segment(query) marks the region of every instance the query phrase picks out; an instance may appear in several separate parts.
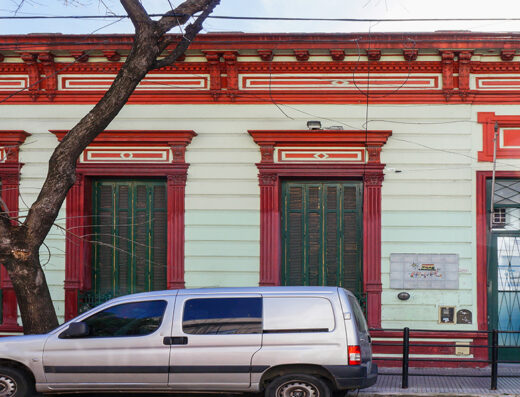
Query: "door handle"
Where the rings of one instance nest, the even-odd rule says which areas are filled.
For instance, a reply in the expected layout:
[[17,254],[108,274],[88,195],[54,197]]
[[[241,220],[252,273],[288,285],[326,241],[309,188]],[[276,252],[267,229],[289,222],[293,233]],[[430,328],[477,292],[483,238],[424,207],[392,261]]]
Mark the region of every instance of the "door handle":
[[164,345],[187,345],[188,343],[188,338],[183,336],[184,337],[164,337],[163,342]]

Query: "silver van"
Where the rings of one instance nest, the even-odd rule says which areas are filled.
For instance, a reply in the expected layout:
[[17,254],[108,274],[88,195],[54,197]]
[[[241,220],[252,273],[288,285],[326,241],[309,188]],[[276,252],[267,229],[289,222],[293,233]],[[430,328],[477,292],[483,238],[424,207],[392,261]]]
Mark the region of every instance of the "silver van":
[[126,296],[111,300],[64,324],[48,334],[0,338],[0,397],[18,397],[30,395],[34,388],[40,392],[178,391],[223,392],[264,392],[266,397],[328,397],[335,391],[368,387],[376,382],[377,367],[372,361],[370,338],[365,320],[356,298],[349,291],[335,287],[261,287],[257,288],[230,288],[157,291]]

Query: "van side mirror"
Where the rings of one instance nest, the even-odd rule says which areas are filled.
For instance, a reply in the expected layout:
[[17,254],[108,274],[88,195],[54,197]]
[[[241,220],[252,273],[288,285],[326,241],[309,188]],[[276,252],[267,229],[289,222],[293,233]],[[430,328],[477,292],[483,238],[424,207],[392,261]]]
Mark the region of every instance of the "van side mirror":
[[61,339],[70,338],[79,338],[88,336],[90,332],[89,326],[86,323],[82,322],[73,322],[75,323],[71,323],[67,329],[59,335],[60,340]]

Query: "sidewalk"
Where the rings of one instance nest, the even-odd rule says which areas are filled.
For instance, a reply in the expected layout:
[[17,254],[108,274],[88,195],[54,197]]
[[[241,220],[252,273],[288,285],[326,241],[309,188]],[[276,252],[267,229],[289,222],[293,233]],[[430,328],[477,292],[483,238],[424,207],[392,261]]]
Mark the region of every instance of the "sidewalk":
[[[377,382],[374,386],[359,391],[359,397],[404,396],[440,396],[451,397],[462,396],[466,397],[481,396],[513,396],[520,397],[520,365],[499,365],[498,375],[499,374],[497,390],[490,390],[491,381],[489,368],[479,369],[428,368],[411,368],[409,374],[425,374],[425,376],[409,376],[408,389],[401,389],[401,368],[381,368]],[[350,392],[347,396],[357,396],[357,392]],[[426,374],[437,374],[445,376],[430,376]]]

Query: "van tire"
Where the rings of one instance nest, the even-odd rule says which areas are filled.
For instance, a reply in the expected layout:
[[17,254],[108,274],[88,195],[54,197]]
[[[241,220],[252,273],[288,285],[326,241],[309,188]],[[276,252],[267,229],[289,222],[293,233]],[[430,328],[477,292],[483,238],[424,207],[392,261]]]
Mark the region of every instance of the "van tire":
[[4,366],[0,366],[0,395],[7,397],[21,397],[32,396],[34,392],[34,384],[30,382],[25,372],[17,368]]
[[[331,390],[329,385],[323,380],[315,376],[304,374],[287,374],[273,379],[268,385],[265,390],[265,397],[288,397],[292,396],[305,397],[331,397]],[[302,394],[295,394],[295,392],[299,392]]]

